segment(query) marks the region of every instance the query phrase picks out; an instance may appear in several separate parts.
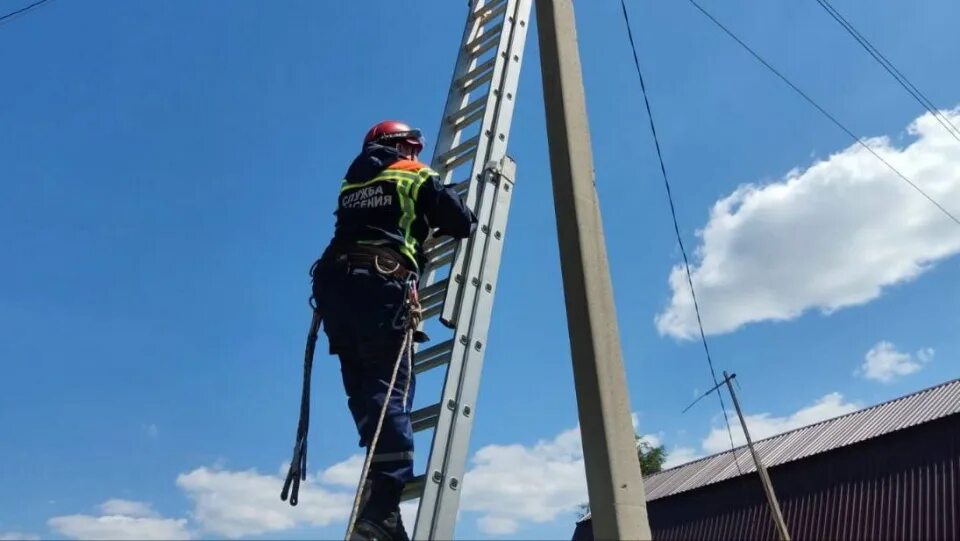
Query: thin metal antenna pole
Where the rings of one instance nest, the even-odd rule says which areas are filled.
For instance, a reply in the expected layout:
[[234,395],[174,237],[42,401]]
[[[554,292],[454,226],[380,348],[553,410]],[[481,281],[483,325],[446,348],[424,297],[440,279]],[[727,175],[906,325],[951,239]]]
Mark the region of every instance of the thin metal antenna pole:
[[771,482],[766,469],[755,449],[746,424],[737,395],[731,382],[736,374],[730,375],[724,370],[724,380],[729,390],[745,436],[747,444],[757,470],[760,476],[771,513],[771,515],[775,523],[779,536],[782,541],[790,541],[791,538],[785,522]]

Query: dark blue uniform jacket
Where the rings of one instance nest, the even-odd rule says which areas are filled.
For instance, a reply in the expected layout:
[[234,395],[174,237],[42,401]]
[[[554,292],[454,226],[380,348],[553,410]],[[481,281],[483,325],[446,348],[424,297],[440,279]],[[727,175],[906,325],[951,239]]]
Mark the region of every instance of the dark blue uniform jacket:
[[472,234],[477,219],[452,189],[443,185],[438,174],[423,163],[402,158],[394,148],[369,143],[349,167],[341,187],[336,215],[335,233],[329,249],[341,250],[357,244],[377,246],[391,250],[404,258],[411,270],[421,270],[424,263],[422,245],[431,229],[437,229],[436,236],[447,235],[462,239]]

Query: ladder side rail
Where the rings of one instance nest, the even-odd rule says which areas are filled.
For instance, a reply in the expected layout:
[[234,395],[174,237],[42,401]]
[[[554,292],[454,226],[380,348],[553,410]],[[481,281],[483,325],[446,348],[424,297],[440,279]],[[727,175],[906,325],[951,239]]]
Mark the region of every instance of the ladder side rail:
[[[476,67],[476,58],[471,57],[465,50],[465,46],[482,30],[483,22],[471,12],[467,19],[451,80],[447,98],[441,118],[432,160],[431,161],[433,168],[438,171],[444,184],[450,183],[450,171],[443,171],[437,168],[437,159],[459,143],[462,130],[456,129],[447,121],[469,103],[469,94],[461,93],[457,81]],[[480,0],[478,8],[482,9],[484,1]]]
[[[478,134],[477,146],[474,150],[474,157],[467,180],[469,184],[465,198],[465,203],[470,209],[475,209],[479,181],[487,161],[487,150],[492,138],[492,129],[498,110],[499,94],[498,90],[503,78],[504,67],[509,64],[504,60],[507,56],[506,51],[509,46],[513,26],[511,17],[515,10],[517,0],[508,0],[503,21],[497,25],[500,29],[500,39],[493,57],[494,62],[491,79],[488,84],[483,114]],[[458,280],[462,280],[462,271],[465,265],[463,254],[469,250],[470,239],[463,239],[458,241],[451,267],[447,298],[458,299],[460,291]],[[441,313],[441,321],[450,328],[454,328],[456,324],[448,309],[446,318]],[[461,54],[470,55],[470,50],[461,49]],[[452,310],[457,301],[453,300],[450,304]],[[436,167],[443,168],[443,163],[437,163]]]
[[514,28],[507,54],[503,80],[499,89],[498,109],[491,133],[496,135],[492,142],[491,146],[485,161],[499,163],[506,155],[519,81],[530,13],[533,0],[518,0],[513,17]]
[[[450,184],[453,180],[454,169],[444,167],[439,158],[460,144],[461,135],[470,124],[457,125],[456,121],[461,111],[470,104],[471,93],[462,91],[460,80],[476,69],[478,58],[469,52],[467,45],[483,34],[489,20],[479,15],[489,5],[497,5],[497,0],[476,0],[473,7],[468,15],[460,45],[446,101],[438,130],[437,140],[430,166],[439,173],[443,184]],[[437,281],[438,272],[443,266],[427,269],[421,281],[423,285],[430,285]],[[480,115],[486,105],[481,109],[474,111],[474,115]]]
[[[460,483],[459,479],[447,479],[443,469],[446,462],[446,455],[451,425],[451,417],[459,412],[457,400],[465,350],[474,345],[471,341],[469,325],[469,314],[465,314],[462,325],[458,325],[440,399],[441,408],[434,432],[425,474],[426,478],[420,500],[414,532],[414,539],[433,539],[431,532],[442,486],[452,481],[456,485]],[[481,250],[485,242],[490,227],[495,188],[491,182],[490,189],[481,189],[478,212],[479,226],[473,236],[480,241],[471,244]],[[479,255],[473,259],[467,271],[469,276],[479,277],[481,259]],[[478,288],[472,285],[463,289],[464,296],[468,298],[466,305],[471,307]]]
[[[497,50],[493,76],[489,84],[486,108],[480,130],[474,163],[469,177],[471,181],[465,201],[471,209],[475,203],[479,181],[487,164],[492,161],[498,162],[505,152],[510,122],[506,117],[512,117],[514,99],[517,87],[521,55],[517,54],[515,49],[522,53],[530,7],[530,0],[511,0],[501,24],[503,28]],[[440,320],[448,327],[456,327],[459,305],[462,301],[463,270],[467,264],[465,255],[474,251],[469,245],[473,239],[464,239],[459,241],[451,267],[450,276]],[[517,76],[510,78],[510,72],[516,72]],[[498,129],[497,126],[505,126],[506,130]],[[506,94],[510,95],[510,99],[504,99]],[[510,105],[504,107],[505,102]]]
[[[470,175],[460,184],[468,206],[477,211],[479,230],[469,239],[458,242],[444,262],[426,270],[426,286],[436,283],[437,272],[452,259],[442,308],[457,308],[456,319],[465,319],[462,325],[453,319],[442,322],[456,330],[447,355],[447,371],[440,402],[424,410],[421,424],[430,425],[436,423],[426,472],[405,490],[405,499],[421,497],[413,538],[436,538],[439,529],[450,532],[440,537],[452,537],[459,500],[458,486],[462,481],[472,424],[471,409],[476,400],[495,281],[499,270],[500,249],[506,216],[496,217],[509,209],[509,196],[504,198],[500,189],[501,175],[486,169],[492,155],[496,165],[505,155],[532,0],[476,0],[466,24],[434,154],[433,164],[445,184],[450,184],[454,170],[471,159]],[[462,137],[479,121],[475,142],[462,143]],[[498,46],[491,57],[486,52],[496,40]],[[465,275],[471,277],[470,287],[463,288]],[[491,242],[489,234],[492,229],[500,237]],[[458,473],[453,477],[445,473],[449,466]],[[485,40],[484,33],[499,33]],[[491,244],[498,246],[493,257]],[[424,365],[437,363],[426,358]],[[478,305],[478,298],[489,298]],[[449,300],[468,297],[461,302]],[[474,321],[479,312],[481,322]],[[487,184],[492,177],[495,186]]]
[[436,422],[449,422],[447,443],[443,468],[445,482],[439,486],[440,493],[434,514],[433,525],[430,535],[431,539],[453,539],[466,466],[471,432],[475,416],[479,387],[492,311],[515,175],[516,165],[509,157],[504,157],[498,171],[490,171],[491,184],[486,185],[485,189],[494,188],[494,199],[491,220],[482,253],[473,305],[469,308],[472,318],[469,347],[464,348],[460,378],[457,383],[456,410]]
[[[499,30],[503,25],[496,20],[507,12],[511,0],[475,0],[475,6],[468,14],[448,95],[438,133],[438,143],[434,148],[433,163],[445,185],[453,185],[461,196],[466,195],[472,183],[470,178],[455,185],[448,182],[456,167],[446,168],[436,164],[457,145],[464,145],[460,141],[465,130],[484,118],[491,88],[476,90],[480,85],[474,86],[471,93],[462,83],[469,82],[470,78],[487,69],[491,74],[497,58],[496,53],[478,66],[480,55],[471,54],[470,44],[476,42],[489,34],[490,39],[498,41],[499,35],[493,35],[490,26]],[[427,264],[420,282],[422,292],[426,294],[442,284],[443,291],[436,292],[445,297],[445,290],[449,277],[437,279],[439,272],[453,261],[457,248],[453,239],[445,239],[451,246],[446,250],[451,255],[439,257],[435,264]],[[438,308],[425,311],[426,316],[419,326],[422,331],[427,319],[442,312],[442,301]],[[442,359],[436,359],[424,365],[433,367],[449,363],[452,351]],[[476,157],[474,148],[469,158],[472,164]],[[484,94],[482,98],[470,99],[477,94]],[[416,344],[415,348],[419,354],[420,347]],[[464,117],[473,120],[465,121]]]
[[[471,54],[467,46],[478,37],[482,36],[484,28],[489,19],[480,13],[489,5],[501,6],[504,2],[500,0],[473,0],[465,25],[449,87],[448,94],[440,120],[436,142],[431,160],[432,168],[439,173],[443,184],[449,184],[453,171],[438,165],[438,159],[460,143],[461,135],[466,127],[473,122],[459,122],[461,113],[470,110],[466,114],[472,118],[483,114],[485,107],[485,99],[482,106],[478,102],[471,107],[470,92],[464,92],[459,82],[477,69],[477,57]],[[421,474],[417,476],[404,487],[402,501],[419,498],[422,491],[425,475]],[[420,287],[426,289],[438,282],[436,278],[438,270],[449,263],[425,269],[425,274],[421,279]],[[434,347],[450,351],[437,356],[451,358],[455,337]],[[417,343],[415,359],[420,358],[434,348],[421,349]],[[442,364],[444,362],[426,359],[424,364]],[[424,322],[420,322],[419,328],[423,328]]]

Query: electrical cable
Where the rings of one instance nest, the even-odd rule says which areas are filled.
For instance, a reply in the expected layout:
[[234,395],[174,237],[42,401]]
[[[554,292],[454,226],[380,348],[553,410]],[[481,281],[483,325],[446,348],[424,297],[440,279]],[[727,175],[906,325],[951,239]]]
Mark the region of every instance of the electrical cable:
[[[715,388],[719,389],[719,384],[714,366],[703,327],[701,313],[693,284],[689,261],[679,228],[677,215],[671,188],[665,166],[648,96],[639,62],[636,46],[625,2],[621,0],[621,5],[636,69],[638,75],[651,130],[668,199],[675,233],[683,258],[688,284],[690,288],[700,335]],[[722,394],[718,389],[717,395],[719,399],[734,458],[738,472],[742,474],[737,457],[731,429]]]
[[953,138],[960,142],[960,130],[931,102],[927,96],[923,93],[904,75],[868,40],[831,4],[826,0],[816,0],[821,7],[855,39],[916,101],[928,111],[947,131]]
[[39,0],[35,2],[22,8],[9,13],[2,16],[0,16],[0,23],[15,16],[29,11],[49,1],[50,0]]
[[897,169],[843,124],[834,116],[827,111],[796,85],[787,78],[719,21],[694,0],[687,0],[704,15],[752,55],[758,61],[778,77],[839,128],[886,166],[905,182],[924,197],[950,219],[960,226],[960,220]]

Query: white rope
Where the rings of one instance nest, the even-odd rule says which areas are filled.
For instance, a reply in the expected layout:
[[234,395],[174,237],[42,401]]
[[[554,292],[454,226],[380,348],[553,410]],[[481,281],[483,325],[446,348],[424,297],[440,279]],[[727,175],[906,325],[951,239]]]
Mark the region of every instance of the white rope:
[[[345,541],[349,541],[352,535],[359,510],[362,492],[381,431],[391,396],[395,385],[398,372],[404,353],[409,351],[412,345],[413,328],[406,332],[395,363],[389,385],[379,417],[375,432],[371,441],[362,471],[345,537]],[[408,373],[406,388],[404,395],[404,408],[406,408],[406,394],[409,389],[411,373]]]
[[408,406],[407,402],[410,388],[413,377],[412,363],[413,357],[413,342],[412,335],[413,331],[412,329],[408,331],[408,336],[411,337],[406,340],[407,358],[407,369],[408,369],[403,398],[403,409],[404,413],[408,413]]

